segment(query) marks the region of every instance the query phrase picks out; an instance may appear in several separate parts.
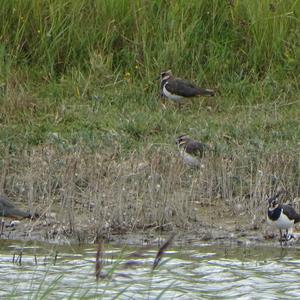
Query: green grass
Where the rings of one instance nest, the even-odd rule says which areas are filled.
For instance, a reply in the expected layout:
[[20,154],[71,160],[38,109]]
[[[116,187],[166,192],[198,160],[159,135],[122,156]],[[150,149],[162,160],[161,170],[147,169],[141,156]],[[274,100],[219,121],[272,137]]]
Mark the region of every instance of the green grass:
[[[115,135],[123,147],[130,149],[144,143],[170,140],[176,133],[191,132],[201,139],[203,131],[204,139],[216,138],[221,126],[226,134],[244,136],[261,135],[268,140],[272,140],[268,130],[257,132],[257,127],[264,117],[271,118],[275,105],[286,108],[284,112],[278,111],[279,117],[269,121],[286,132],[285,136],[292,140],[299,135],[290,129],[295,127],[295,120],[299,115],[294,110],[299,99],[299,45],[300,1],[175,1],[77,1],[48,1],[42,4],[37,1],[2,1],[0,36],[1,121],[2,127],[0,135],[4,144],[26,144],[35,145],[47,142],[52,133],[57,133],[69,142],[82,139],[92,144],[107,134]],[[197,100],[183,111],[176,111],[172,106],[163,112],[159,97],[158,85],[154,79],[161,70],[171,67],[175,74],[193,79],[202,85],[216,88],[219,96],[211,103],[200,105]],[[261,105],[263,111],[253,116],[248,106]],[[229,125],[241,122],[243,128],[236,130]],[[212,106],[212,113],[206,111],[206,106]]]
[[[37,1],[3,1],[2,8],[1,41],[6,54],[13,63],[23,63],[38,65],[53,77],[75,66],[90,70],[89,62],[94,55],[101,56],[105,62],[115,69],[126,70],[135,70],[136,66],[140,67],[139,76],[148,75],[160,68],[174,66],[175,71],[183,71],[187,74],[198,74],[205,70],[208,75],[200,75],[211,80],[223,73],[234,73],[242,66],[245,72],[259,72],[263,74],[275,65],[288,62],[288,67],[293,68],[295,61],[296,42],[299,37],[299,1],[294,0],[282,1],[225,1],[221,0],[207,1],[143,1],[117,0],[85,1],[79,0],[63,2],[56,0],[41,4]],[[192,59],[194,64],[188,70],[184,70],[186,65]]]
[[[32,146],[51,142],[53,136],[57,135],[68,144],[73,144],[82,140],[90,147],[113,140],[122,147],[130,151],[139,146],[145,146],[150,143],[173,143],[176,136],[183,133],[187,133],[196,138],[215,144],[222,143],[225,136],[229,136],[237,142],[246,146],[254,139],[259,139],[270,147],[287,142],[292,145],[297,143],[300,135],[298,123],[300,114],[298,109],[299,105],[295,95],[290,99],[280,99],[267,103],[247,105],[233,104],[229,108],[224,102],[223,96],[207,100],[203,103],[197,99],[191,101],[179,110],[173,105],[166,102],[166,110],[155,92],[158,87],[155,82],[151,94],[129,89],[127,83],[120,84],[112,90],[103,92],[95,85],[93,95],[79,96],[75,85],[66,92],[74,89],[74,93],[56,100],[55,94],[65,94],[60,82],[57,85],[52,84],[51,96],[48,90],[24,92],[17,94],[13,93],[14,98],[6,98],[1,109],[2,128],[0,132],[1,140],[4,146],[28,144]],[[282,92],[281,97],[285,97]]]

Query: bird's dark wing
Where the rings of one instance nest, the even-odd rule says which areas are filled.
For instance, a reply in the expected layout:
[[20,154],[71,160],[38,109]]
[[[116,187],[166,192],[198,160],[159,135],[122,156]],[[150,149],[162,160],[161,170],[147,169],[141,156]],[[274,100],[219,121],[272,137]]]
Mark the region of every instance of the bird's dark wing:
[[190,154],[200,156],[198,157],[203,157],[204,151],[209,149],[208,145],[195,141],[192,141],[188,142],[185,148],[185,151]]
[[3,195],[0,195],[0,206],[2,207],[13,208],[14,206],[14,204],[9,200],[7,196]]
[[15,207],[15,205],[9,200],[7,196],[3,195],[1,195],[0,198],[0,217],[16,217],[27,218],[31,217],[31,214],[28,212],[23,211]]
[[291,220],[295,220],[295,223],[300,222],[300,214],[297,213],[294,208],[290,205],[282,205],[283,211],[288,217]]
[[198,95],[209,96],[213,96],[213,91],[207,89],[203,89],[196,86],[196,85],[189,81],[177,78],[178,79],[174,78],[175,79],[169,79],[167,84],[166,87],[170,93],[180,95],[184,97],[193,97]]
[[180,95],[184,97],[192,97],[198,95],[199,92],[198,87],[193,84],[192,83],[185,80],[179,79],[170,79],[167,84],[166,87],[169,92],[173,94]]

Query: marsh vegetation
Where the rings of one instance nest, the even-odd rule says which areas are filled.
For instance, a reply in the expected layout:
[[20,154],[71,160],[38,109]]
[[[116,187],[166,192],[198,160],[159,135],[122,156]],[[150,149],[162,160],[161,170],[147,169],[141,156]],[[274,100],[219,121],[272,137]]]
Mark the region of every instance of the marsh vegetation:
[[[117,1],[57,1],[42,3],[35,1],[1,1],[0,52],[0,150],[1,160],[0,189],[16,201],[44,215],[45,236],[51,239],[58,235],[75,236],[86,241],[94,237],[143,230],[188,230],[206,225],[213,227],[220,218],[238,219],[248,226],[249,215],[252,227],[260,227],[265,211],[265,197],[280,187],[287,189],[288,201],[299,197],[300,169],[299,165],[300,111],[299,106],[300,62],[300,2],[295,0],[279,1],[133,1],[127,0]],[[179,110],[170,103],[160,99],[159,86],[154,79],[162,70],[170,68],[178,76],[189,78],[202,85],[216,89],[217,95],[213,99],[192,99]],[[195,171],[183,165],[177,154],[175,137],[184,133],[209,144],[214,148],[203,160],[204,168]]]

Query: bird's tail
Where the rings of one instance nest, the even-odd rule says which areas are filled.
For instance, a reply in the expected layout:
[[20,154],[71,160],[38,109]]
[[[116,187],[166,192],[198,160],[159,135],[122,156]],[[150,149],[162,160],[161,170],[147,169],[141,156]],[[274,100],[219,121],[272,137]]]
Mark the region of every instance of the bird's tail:
[[201,96],[215,96],[215,92],[213,90],[209,89],[199,88],[198,95]]

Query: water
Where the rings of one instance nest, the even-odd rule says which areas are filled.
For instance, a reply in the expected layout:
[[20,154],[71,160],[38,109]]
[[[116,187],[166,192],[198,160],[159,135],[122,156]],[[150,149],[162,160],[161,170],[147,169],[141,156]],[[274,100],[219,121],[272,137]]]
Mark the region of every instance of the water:
[[[300,253],[298,248],[289,248],[283,251],[274,245],[248,248],[210,245],[200,245],[192,247],[171,247],[165,254],[158,268],[151,273],[151,267],[157,251],[157,247],[140,250],[139,247],[121,247],[105,245],[103,275],[107,277],[95,281],[95,265],[96,247],[92,245],[83,247],[61,246],[42,244],[37,244],[29,246],[19,242],[9,241],[0,241],[0,298],[19,299],[156,299],[291,299],[300,298]],[[20,264],[19,262],[21,248],[23,253]]]

